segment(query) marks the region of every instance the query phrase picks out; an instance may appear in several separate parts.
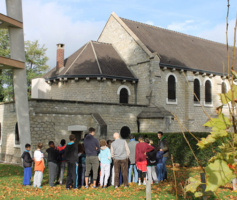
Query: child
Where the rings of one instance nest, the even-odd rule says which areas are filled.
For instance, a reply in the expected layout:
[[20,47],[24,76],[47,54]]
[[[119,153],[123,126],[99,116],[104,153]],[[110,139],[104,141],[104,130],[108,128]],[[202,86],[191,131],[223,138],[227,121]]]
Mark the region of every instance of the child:
[[139,181],[138,185],[141,185],[141,179],[143,175],[143,185],[146,185],[146,178],[147,166],[146,153],[151,151],[154,150],[154,147],[151,146],[144,142],[143,136],[140,136],[138,139],[139,143],[137,144],[136,145],[135,156],[135,160],[138,171]]
[[106,140],[100,140],[100,152],[98,156],[99,159],[101,164],[101,171],[100,182],[101,188],[107,188],[108,180],[108,179],[110,175],[111,156],[110,150],[107,146],[107,144]]
[[31,156],[29,152],[30,152],[31,146],[31,145],[27,143],[25,146],[25,150],[21,157],[23,160],[24,174],[23,181],[23,185],[25,186],[30,185],[30,181],[32,174],[31,170],[32,164],[33,161]]
[[35,187],[42,188],[41,185],[43,178],[43,174],[45,166],[44,164],[43,153],[42,154],[41,150],[43,146],[43,144],[42,143],[38,143],[37,148],[37,149],[34,153],[35,168],[34,170],[35,172],[34,177],[34,181],[33,186]]
[[164,152],[159,150],[161,149],[159,148],[158,147],[156,156],[157,164],[157,174],[158,182],[163,181],[164,177],[163,176],[163,163],[162,161]]
[[57,172],[57,165],[59,152],[56,148],[53,141],[50,141],[49,143],[49,147],[46,151],[48,154],[48,160],[49,176],[49,183],[50,187],[54,187],[55,186],[54,183],[56,178]]
[[84,147],[84,145],[80,143],[78,145],[78,164],[79,162],[78,169],[78,183],[79,187],[84,186],[85,178],[85,161],[86,157]]
[[[65,169],[65,163],[66,163],[64,158],[63,157],[64,152],[65,154],[65,150],[66,144],[65,146],[66,142],[65,139],[62,139],[59,146],[57,148],[59,152],[58,167],[57,177],[57,181],[56,184],[59,184],[59,182],[61,186],[63,182],[64,173]],[[60,183],[59,180],[59,176],[60,178]]]
[[66,182],[66,189],[69,190],[72,185],[75,190],[78,187],[77,182],[78,163],[77,164],[78,158],[78,145],[75,144],[76,137],[73,134],[69,136],[69,138],[70,142],[67,145],[65,149],[64,158],[65,158],[68,165],[68,170]]
[[[154,148],[154,150],[147,153],[147,177],[149,178],[147,178],[152,184],[153,179],[155,183],[159,183],[158,182],[157,176],[155,168],[157,160],[156,162],[156,154],[157,152]],[[152,147],[153,141],[151,140],[149,140],[149,145],[151,145]]]

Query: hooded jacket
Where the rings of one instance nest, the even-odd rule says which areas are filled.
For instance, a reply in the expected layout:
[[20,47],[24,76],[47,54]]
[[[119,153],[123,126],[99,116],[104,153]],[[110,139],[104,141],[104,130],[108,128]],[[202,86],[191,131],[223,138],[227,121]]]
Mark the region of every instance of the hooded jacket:
[[147,166],[155,166],[157,164],[156,157],[157,152],[155,148],[154,150],[147,153]]
[[24,151],[24,152],[21,157],[23,160],[23,167],[25,168],[32,167],[32,164],[33,160],[29,152],[30,151]]
[[100,150],[100,152],[98,156],[99,160],[100,160],[101,164],[110,164],[112,160],[111,157],[110,149],[106,146],[102,146]]
[[63,156],[66,161],[70,163],[77,163],[78,159],[78,145],[74,144],[76,143],[70,142],[70,144],[69,142],[65,148],[65,152]]

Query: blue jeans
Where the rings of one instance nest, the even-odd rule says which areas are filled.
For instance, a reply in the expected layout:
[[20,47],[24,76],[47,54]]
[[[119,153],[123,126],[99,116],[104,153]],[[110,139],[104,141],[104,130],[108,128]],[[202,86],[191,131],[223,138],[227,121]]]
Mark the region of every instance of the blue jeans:
[[138,174],[136,164],[130,164],[129,168],[128,179],[129,183],[132,182],[131,179],[131,174],[133,168],[134,176],[134,182],[137,183],[138,181]]
[[162,161],[163,165],[163,179],[165,180],[166,179],[167,181],[167,173],[166,162],[168,158],[169,157],[163,157]]
[[79,164],[78,169],[78,185],[81,186],[79,187],[84,186],[85,176],[85,171],[86,169],[85,164]]
[[163,163],[158,163],[156,167],[157,175],[158,182],[163,181],[164,180],[163,175]]

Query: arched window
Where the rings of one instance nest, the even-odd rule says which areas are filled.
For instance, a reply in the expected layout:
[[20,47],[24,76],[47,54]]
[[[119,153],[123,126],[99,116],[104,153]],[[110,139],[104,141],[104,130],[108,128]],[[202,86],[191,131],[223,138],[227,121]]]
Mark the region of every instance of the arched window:
[[176,99],[176,81],[174,76],[172,75],[171,74],[168,78],[168,100],[171,101],[175,101]]
[[194,98],[194,102],[196,102],[200,101],[200,81],[197,79],[195,79],[194,82],[194,94],[195,92]]
[[18,128],[18,121],[15,125],[15,145],[19,145],[20,144],[20,140]]
[[125,126],[121,128],[120,134],[123,139],[127,139],[128,138],[130,134],[130,130],[129,127]]
[[129,94],[127,89],[126,88],[122,88],[120,91],[120,98],[119,102],[122,103],[128,104],[129,98]]
[[205,83],[205,103],[212,103],[212,92],[211,81],[209,80],[208,79]]
[[222,88],[222,93],[225,94],[227,93],[227,87],[225,82],[222,82],[222,86],[221,84]]

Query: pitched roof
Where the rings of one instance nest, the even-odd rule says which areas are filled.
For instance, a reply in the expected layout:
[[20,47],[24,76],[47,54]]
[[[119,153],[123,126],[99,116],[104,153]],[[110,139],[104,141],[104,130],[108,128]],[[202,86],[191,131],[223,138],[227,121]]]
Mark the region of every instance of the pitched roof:
[[57,72],[55,67],[44,76],[44,78],[49,79],[53,79],[63,77],[69,78],[80,77],[100,77],[120,79],[127,80],[133,80],[137,81],[137,80],[128,68],[124,62],[116,51],[111,44],[104,43],[92,41],[90,41],[70,56],[64,60],[64,67],[61,71]]
[[[227,68],[227,56],[226,45],[219,43],[196,37],[158,27],[153,26],[134,21],[128,20],[129,19],[120,18],[129,28],[141,41],[149,50],[153,53],[157,52],[160,57],[160,62],[162,66],[162,64],[177,66],[185,69],[207,71],[215,73],[223,73],[223,63],[225,64],[225,68]],[[232,51],[231,49],[230,54],[231,58]]]
[[173,117],[172,114],[163,107],[161,106],[157,107],[148,107],[143,110],[137,117],[139,119],[157,119],[162,118],[162,119],[166,117]]

